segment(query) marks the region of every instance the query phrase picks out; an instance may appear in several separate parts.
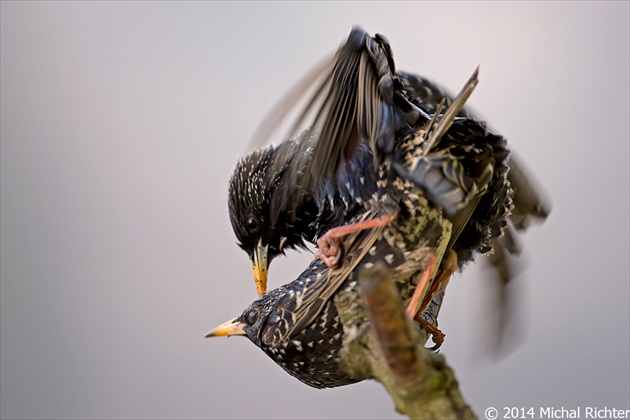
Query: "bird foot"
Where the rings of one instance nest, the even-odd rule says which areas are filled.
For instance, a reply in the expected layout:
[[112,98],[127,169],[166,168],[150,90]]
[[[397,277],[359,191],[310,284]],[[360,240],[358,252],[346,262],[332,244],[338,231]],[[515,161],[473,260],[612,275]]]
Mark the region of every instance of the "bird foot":
[[445,338],[445,334],[438,328],[426,319],[422,318],[422,314],[418,313],[414,319],[427,333],[431,335],[434,346],[426,348],[431,351],[436,351],[440,348],[443,343]]
[[331,229],[317,241],[319,250],[316,252],[315,257],[321,259],[329,268],[334,269],[338,268],[342,255],[342,251],[340,239],[346,235],[364,230],[387,225],[395,216],[395,214],[386,214],[369,220],[336,227]]
[[426,349],[432,351],[437,351],[441,347],[443,343],[445,338],[445,334],[439,329],[433,325],[429,323],[421,323],[423,328],[429,333],[431,334],[432,341],[434,342],[434,346]]
[[319,250],[316,252],[315,257],[323,261],[329,268],[334,269],[338,268],[342,253],[340,239],[332,236],[327,233],[317,240]]

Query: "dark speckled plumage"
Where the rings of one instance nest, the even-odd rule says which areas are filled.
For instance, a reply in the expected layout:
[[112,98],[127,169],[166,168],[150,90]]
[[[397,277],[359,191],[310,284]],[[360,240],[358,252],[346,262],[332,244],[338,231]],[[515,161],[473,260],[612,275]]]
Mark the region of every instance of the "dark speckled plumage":
[[[306,384],[319,388],[344,385],[363,379],[350,377],[339,366],[338,357],[343,335],[349,326],[341,324],[334,302],[340,291],[355,292],[360,270],[382,260],[392,271],[404,301],[408,302],[419,278],[428,268],[427,255],[434,255],[438,265],[448,249],[456,251],[459,265],[471,260],[475,252],[484,253],[502,245],[497,242],[508,227],[514,192],[508,179],[509,153],[504,138],[488,131],[485,125],[471,117],[462,105],[476,84],[476,73],[455,100],[426,79],[409,74],[396,72],[389,44],[382,36],[371,37],[356,27],[326,73],[320,89],[310,106],[317,112],[310,130],[279,145],[255,152],[240,161],[230,182],[229,201],[231,221],[240,244],[252,256],[262,243],[268,253],[267,263],[287,249],[304,246],[304,241],[312,241],[332,227],[374,219],[383,215],[392,216],[389,222],[376,228],[354,232],[342,239],[344,253],[340,268],[333,271],[316,259],[297,280],[270,292],[251,305],[235,321],[252,341],[288,372]],[[529,218],[546,217],[547,208],[523,176],[514,181],[519,187],[514,196],[518,206],[516,227],[524,225]],[[440,294],[424,315],[434,326]],[[437,103],[442,97],[448,107],[446,111]]]
[[[239,324],[246,335],[284,370],[306,384],[318,388],[342,386],[365,379],[353,377],[343,370],[339,357],[344,335],[353,325],[341,324],[335,301],[340,292],[357,293],[358,276],[364,268],[368,268],[377,262],[383,262],[391,269],[404,303],[408,303],[420,276],[428,267],[428,255],[435,255],[439,261],[452,240],[453,224],[441,207],[433,203],[428,194],[411,180],[402,178],[397,174],[403,170],[412,171],[417,158],[437,157],[444,153],[455,156],[466,166],[475,169],[473,163],[489,156],[498,161],[490,186],[502,186],[507,200],[499,204],[504,213],[509,205],[509,186],[505,177],[507,170],[504,160],[508,155],[503,138],[488,133],[482,125],[472,120],[457,119],[436,150],[424,154],[427,137],[427,130],[417,130],[400,137],[391,155],[380,164],[378,171],[379,189],[352,218],[347,219],[348,224],[373,218],[384,206],[377,200],[388,199],[388,209],[395,208],[396,217],[387,225],[354,233],[345,238],[343,244],[347,251],[341,269],[329,270],[323,262],[316,260],[294,281],[268,293],[248,307],[233,323]],[[434,307],[428,309],[424,319],[435,320]],[[402,166],[398,170],[391,167],[394,160]],[[353,320],[361,324],[366,320]]]
[[[228,203],[231,222],[240,246],[250,254],[258,241],[269,244],[270,260],[287,249],[305,248],[304,240],[312,243],[327,229],[339,223],[373,194],[375,188],[374,171],[372,167],[372,152],[364,145],[360,145],[353,159],[344,163],[347,182],[339,187],[326,180],[315,186],[304,185],[299,179],[302,174],[290,174],[299,178],[294,179],[289,176],[288,167],[306,167],[313,157],[313,147],[316,137],[306,130],[295,138],[254,152],[240,159],[229,182]],[[249,220],[255,217],[255,227],[251,228]],[[280,192],[289,198],[281,200]],[[286,238],[281,248],[281,238]]]
[[[338,361],[344,334],[351,325],[343,325],[338,314],[335,299],[340,292],[356,293],[358,276],[361,270],[379,261],[385,262],[392,269],[404,302],[409,300],[419,276],[426,267],[426,256],[428,252],[445,249],[450,233],[450,223],[443,216],[442,211],[430,205],[422,193],[414,193],[407,197],[403,206],[408,208],[388,225],[377,229],[362,231],[351,235],[343,241],[347,248],[343,268],[331,271],[321,260],[314,260],[296,280],[271,291],[249,306],[234,322],[241,324],[247,337],[287,372],[306,384],[316,388],[325,388],[345,385],[365,379],[354,377],[345,372]],[[414,223],[417,208],[423,208],[423,224]],[[372,217],[371,212],[365,212],[348,221],[353,222]],[[411,191],[417,189],[410,183],[405,183],[404,190]],[[408,235],[412,229],[416,234]],[[354,320],[360,323],[364,320]]]
[[[304,132],[292,139],[254,152],[239,161],[229,184],[229,206],[231,222],[240,245],[252,260],[258,243],[266,247],[267,265],[285,250],[304,247],[306,242],[312,243],[329,229],[345,223],[376,191],[375,155],[385,156],[384,150],[391,147],[395,138],[414,133],[437,111],[438,102],[444,98],[446,107],[452,103],[452,96],[427,78],[403,72],[396,72],[389,45],[382,36],[372,38],[356,27],[346,44],[337,55],[335,64],[327,77],[330,83],[320,96],[326,97],[311,130]],[[498,236],[496,221],[482,219],[496,217],[488,212],[493,196],[487,196],[474,214],[473,225],[466,228],[456,248],[460,265],[470,260],[474,251],[486,252],[492,247],[486,239],[479,238],[479,232],[492,225],[492,237]],[[508,174],[513,184],[518,184],[515,194],[517,226],[525,226],[519,221],[546,217],[546,206],[524,176],[515,177]],[[448,156],[428,156],[421,163],[437,172],[443,172],[441,187],[448,187],[448,169],[455,167],[449,164]],[[429,196],[438,204],[448,209],[448,205],[440,198],[449,196],[433,186],[423,182],[427,177],[422,174],[415,181],[433,194]],[[346,101],[349,112],[333,107],[335,101]],[[356,126],[339,134],[331,127]],[[472,115],[464,108],[456,115],[472,119]],[[470,187],[471,182],[469,178],[455,188]],[[483,129],[483,124],[469,122],[478,132]],[[453,129],[445,138],[461,136]],[[359,115],[358,102],[367,103]],[[352,111],[357,115],[353,123],[348,116]],[[338,162],[339,168],[329,166],[332,161]],[[505,197],[497,196],[494,201],[505,201]],[[362,80],[357,77],[358,73],[367,74]],[[348,138],[362,132],[358,139]],[[361,72],[359,63],[368,70]],[[514,173],[520,174],[522,170],[514,168]],[[356,59],[368,55],[369,60]],[[343,79],[342,74],[351,74]],[[319,173],[327,176],[314,176]]]
[[338,357],[342,342],[343,328],[332,300],[327,302],[320,315],[309,325],[290,338],[283,331],[289,328],[290,315],[297,297],[310,287],[327,280],[328,269],[320,260],[315,260],[297,280],[271,291],[248,307],[236,320],[245,324],[244,330],[251,341],[260,348],[280,366],[290,374],[308,385],[318,388],[334,387],[348,384],[358,381],[340,369]]

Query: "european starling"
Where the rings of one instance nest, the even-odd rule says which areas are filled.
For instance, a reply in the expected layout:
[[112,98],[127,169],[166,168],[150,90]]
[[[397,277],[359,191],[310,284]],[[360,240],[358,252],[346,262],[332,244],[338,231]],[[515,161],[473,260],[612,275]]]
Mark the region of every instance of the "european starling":
[[317,138],[308,129],[295,138],[251,153],[238,162],[229,184],[229,209],[230,219],[240,247],[246,251],[251,261],[258,294],[262,296],[266,291],[268,266],[273,259],[287,250],[306,247],[305,241],[312,243],[331,227],[337,226],[363,205],[363,201],[371,197],[375,189],[374,170],[372,166],[372,153],[363,143],[359,146],[354,159],[344,163],[348,181],[340,189],[325,180],[315,188],[293,179],[302,175],[293,172],[294,168],[306,168],[313,155],[313,145]]
[[[252,263],[257,289],[260,296],[265,292],[268,266],[273,259],[287,249],[305,247],[304,241],[312,242],[330,228],[346,222],[363,203],[372,196],[376,188],[376,183],[374,147],[350,132],[342,130],[342,134],[322,132],[316,119],[312,130],[305,131],[296,138],[254,153],[244,158],[238,163],[229,185],[229,200],[230,218],[240,246],[247,252]],[[370,38],[363,30],[355,29],[333,63],[337,67],[325,78],[325,84],[332,80],[331,92],[341,92],[333,86],[349,82],[354,94],[360,94],[357,83],[361,83],[356,66],[356,52],[367,46],[387,52],[379,55],[374,64],[384,65],[388,69],[389,45],[380,37]],[[401,91],[390,86],[389,93],[396,98],[396,110],[391,109],[381,125],[388,133],[397,125],[407,125],[407,121],[429,121],[429,116],[417,107],[411,104]],[[332,136],[336,139],[325,144],[342,147],[331,153],[322,150],[322,139]],[[394,138],[389,138],[387,147],[391,151]],[[353,81],[338,79],[348,74]],[[354,127],[347,125],[351,132]],[[344,69],[350,63],[350,68]]]
[[[449,121],[428,121],[423,128],[400,137],[390,155],[378,167],[378,190],[357,215],[346,221],[351,225],[363,224],[376,219],[384,207],[389,210],[387,223],[379,223],[374,228],[355,230],[342,238],[346,251],[341,268],[333,270],[320,260],[314,260],[298,279],[268,293],[248,307],[239,317],[214,329],[206,336],[246,335],[279,365],[289,373],[308,385],[318,388],[341,386],[365,379],[351,376],[340,366],[339,357],[344,334],[349,325],[343,325],[337,311],[335,300],[340,292],[354,293],[362,269],[379,262],[389,267],[410,315],[423,314],[450,275],[447,266],[437,270],[457,231],[466,233],[446,213],[414,179],[425,158],[433,164],[436,159],[452,160],[450,169],[457,179],[466,179],[480,171],[484,187],[475,193],[474,199],[483,204],[486,191],[491,191],[494,197],[482,214],[493,214],[491,227],[496,223],[499,229],[509,210],[509,184],[506,179],[508,153],[503,138],[487,132],[484,126],[473,120],[457,118],[437,142],[431,135]],[[440,190],[444,182],[439,176],[432,188]],[[434,337],[438,330],[425,323]],[[444,190],[450,191],[452,183],[449,179]],[[424,148],[432,142],[435,148],[429,150]],[[493,170],[486,177],[488,164]],[[401,171],[409,176],[402,178]]]
[[[390,46],[382,36],[370,37],[359,28],[354,28],[347,43],[338,52],[332,68],[319,92],[325,96],[324,105],[318,111],[313,129],[302,133],[298,137],[250,154],[239,162],[230,181],[229,196],[230,219],[240,245],[250,256],[259,295],[265,293],[268,267],[272,259],[286,250],[305,246],[305,241],[313,243],[331,228],[344,224],[375,194],[377,178],[373,162],[390,153],[396,138],[417,130],[438,110],[439,101],[443,99],[448,106],[453,102],[447,93],[425,78],[395,70]],[[515,212],[523,221],[531,217],[546,217],[546,211],[536,191],[530,187],[525,177],[520,177],[514,198],[517,205]],[[454,247],[460,265],[470,260],[474,249],[486,253],[492,246],[486,239],[482,245],[475,242],[480,235],[464,235]],[[454,159],[434,156],[422,159],[421,165],[440,178],[436,166],[447,165]],[[458,202],[439,202],[451,215],[465,205],[466,197]],[[465,234],[477,228],[486,230],[489,225],[473,219]],[[430,191],[424,174],[415,176],[416,183]],[[438,190],[429,196],[434,201],[447,196]],[[442,171],[442,187],[449,185],[447,172]],[[457,116],[472,117],[465,109],[458,109]],[[473,217],[461,211],[458,218]],[[475,194],[468,190],[469,198]],[[454,191],[463,191],[458,186]],[[474,186],[468,182],[467,188]]]
[[[351,292],[356,291],[357,280],[360,267],[353,271],[337,270],[333,273],[321,260],[314,260],[311,264],[296,280],[271,291],[253,303],[238,317],[212,330],[206,337],[222,336],[245,335],[288,373],[307,385],[317,388],[330,388],[354,383],[368,378],[356,378],[344,371],[340,364],[339,353],[342,347],[344,329],[335,304],[335,297],[340,291]],[[320,298],[327,285],[340,282],[339,289]],[[370,255],[359,264],[363,266],[378,258],[383,258],[382,252],[374,255]],[[377,242],[378,251],[385,251]],[[389,255],[402,256],[398,251]],[[421,271],[423,266],[418,266],[415,271]],[[411,279],[418,276],[406,275]]]

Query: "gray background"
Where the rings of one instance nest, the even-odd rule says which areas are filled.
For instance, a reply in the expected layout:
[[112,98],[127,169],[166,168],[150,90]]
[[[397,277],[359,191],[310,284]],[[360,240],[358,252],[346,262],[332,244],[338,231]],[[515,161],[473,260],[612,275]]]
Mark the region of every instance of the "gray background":
[[[236,247],[227,216],[227,181],[238,155],[243,154],[256,127],[284,91],[317,61],[344,41],[354,23],[389,37],[399,68],[428,75],[456,92],[479,63],[482,79],[470,102],[518,150],[553,200],[553,212],[545,225],[531,229],[524,239],[526,268],[515,284],[518,338],[508,353],[496,358],[490,351],[492,292],[484,270],[474,265],[451,280],[440,323],[448,337],[442,351],[457,373],[464,394],[480,416],[486,407],[592,406],[630,409],[629,290],[629,6],[628,2],[496,3],[214,3],[1,2],[1,191],[2,195],[1,328],[1,415],[6,418],[398,418],[386,393],[374,381],[325,391],[312,390],[286,374],[245,338],[203,340],[208,329],[239,314],[256,296],[246,255]],[[272,265],[270,283],[273,288],[296,277],[312,256],[295,254]]]

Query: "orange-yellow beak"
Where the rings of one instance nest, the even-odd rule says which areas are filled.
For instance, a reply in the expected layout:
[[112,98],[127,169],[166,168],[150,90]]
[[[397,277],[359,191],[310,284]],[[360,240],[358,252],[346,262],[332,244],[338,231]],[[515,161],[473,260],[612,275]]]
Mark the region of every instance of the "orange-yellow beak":
[[209,332],[204,338],[223,336],[245,335],[244,327],[246,324],[237,321],[237,318],[222,324]]
[[268,245],[263,246],[261,242],[259,242],[253,254],[252,266],[252,270],[255,281],[256,287],[259,297],[263,296],[266,292],[267,288],[267,276],[269,263],[268,256]]

